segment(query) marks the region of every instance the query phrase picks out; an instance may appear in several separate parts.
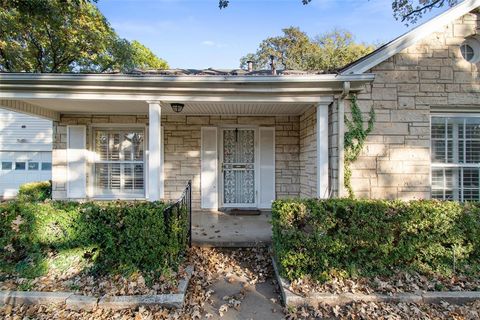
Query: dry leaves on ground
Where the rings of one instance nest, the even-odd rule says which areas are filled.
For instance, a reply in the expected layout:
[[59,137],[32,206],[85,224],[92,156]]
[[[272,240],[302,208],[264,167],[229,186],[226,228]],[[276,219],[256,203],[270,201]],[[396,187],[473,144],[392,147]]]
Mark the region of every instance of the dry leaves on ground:
[[[93,276],[88,273],[84,272],[83,268],[77,268],[74,266],[61,272],[52,268],[46,275],[31,280],[23,278],[10,277],[0,282],[0,290],[20,290],[27,285],[30,291],[66,291],[73,292],[84,295],[95,296],[110,295],[108,296],[127,295],[160,294],[167,292],[172,292],[177,287],[179,280],[185,277],[185,265],[181,265],[178,272],[170,272],[168,275],[156,276],[152,273],[146,273],[136,272],[127,277],[119,275],[115,275]],[[152,280],[147,284],[146,277]]]
[[[267,249],[263,248],[240,249],[230,250],[199,248],[192,248],[188,255],[188,264],[193,264],[195,268],[188,290],[184,307],[179,310],[171,310],[164,308],[140,308],[136,310],[126,310],[114,311],[97,309],[93,311],[69,311],[62,307],[34,306],[23,306],[15,307],[7,306],[0,309],[0,318],[8,320],[35,316],[37,320],[56,319],[102,320],[111,319],[133,319],[137,320],[144,319],[200,319],[211,318],[215,316],[207,313],[205,307],[212,293],[209,289],[213,282],[220,277],[240,276],[248,279],[248,283],[253,284],[264,281],[272,272],[271,260]],[[230,297],[225,303],[228,308],[238,306],[241,301]]]
[[444,303],[437,305],[421,305],[402,303],[395,304],[393,303],[376,303],[372,302],[366,303],[354,303],[343,306],[331,306],[323,305],[316,309],[303,307],[296,310],[292,310],[287,314],[286,319],[290,320],[301,319],[346,319],[376,319],[380,320],[421,319],[443,319],[466,320],[480,319],[480,301],[462,306],[452,305]]
[[374,293],[381,293],[390,294],[402,292],[431,291],[475,291],[480,290],[480,279],[477,278],[458,275],[450,277],[439,277],[431,278],[415,273],[398,272],[394,275],[389,277],[361,278],[355,279],[345,279],[335,278],[324,283],[320,283],[309,279],[303,279],[292,281],[290,289],[295,292],[303,295],[307,295],[315,292],[344,293],[348,292],[353,293],[363,293],[367,294]]

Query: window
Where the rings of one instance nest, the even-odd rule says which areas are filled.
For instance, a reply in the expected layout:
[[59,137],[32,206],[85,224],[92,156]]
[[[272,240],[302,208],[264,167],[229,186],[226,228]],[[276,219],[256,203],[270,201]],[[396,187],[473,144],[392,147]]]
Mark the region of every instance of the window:
[[26,170],[26,162],[15,162],[15,170]]
[[474,56],[475,53],[473,48],[468,44],[464,43],[465,44],[462,44],[460,48],[461,52],[462,55],[465,60],[469,61],[469,62],[473,60]]
[[43,171],[47,171],[51,170],[52,166],[51,162],[42,162],[41,166],[41,170]]
[[476,201],[480,200],[480,117],[476,117],[454,116],[450,117],[440,116],[433,116],[431,123],[431,150],[432,172],[432,198],[445,200]]
[[478,37],[469,37],[465,39],[465,40],[460,46],[460,52],[463,58],[467,61],[473,64],[474,63],[478,63],[480,60],[480,41],[476,38]]
[[6,162],[2,162],[1,165],[1,169],[4,170],[12,170],[12,165],[13,163],[9,161],[4,161]]
[[144,129],[111,130],[99,129],[94,131],[94,141],[95,161],[93,166],[95,194],[97,196],[121,196],[144,197],[145,193],[145,182],[144,175],[145,161],[144,163],[145,138]]
[[28,162],[28,170],[31,171],[38,170],[39,168],[39,163],[37,162]]

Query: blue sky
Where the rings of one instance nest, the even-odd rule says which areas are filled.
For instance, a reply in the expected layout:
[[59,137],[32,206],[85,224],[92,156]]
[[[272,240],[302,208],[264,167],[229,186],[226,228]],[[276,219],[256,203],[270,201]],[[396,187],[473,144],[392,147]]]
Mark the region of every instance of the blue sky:
[[119,35],[130,40],[138,40],[151,49],[155,54],[167,60],[172,68],[238,68],[240,57],[250,52],[254,52],[262,40],[268,37],[281,34],[281,29],[290,26],[297,26],[311,36],[326,32],[336,27],[346,29],[352,32],[358,41],[380,43],[388,41],[408,30],[403,24],[392,17],[391,0],[314,0],[307,6],[302,5],[300,0],[231,0],[228,9],[218,10],[218,0],[99,0],[98,6]]

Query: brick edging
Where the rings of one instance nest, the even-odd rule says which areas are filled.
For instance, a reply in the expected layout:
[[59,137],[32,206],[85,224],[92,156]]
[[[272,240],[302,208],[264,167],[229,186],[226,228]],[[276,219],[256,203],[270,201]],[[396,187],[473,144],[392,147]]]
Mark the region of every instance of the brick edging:
[[280,287],[280,292],[284,306],[297,306],[308,305],[316,307],[318,304],[337,305],[341,305],[356,302],[399,302],[408,303],[427,304],[432,303],[437,304],[443,301],[453,304],[465,304],[476,300],[480,300],[480,291],[431,291],[420,293],[399,293],[391,295],[383,294],[366,294],[344,293],[340,294],[324,293],[317,293],[304,297],[293,292],[289,289],[290,285],[289,281],[280,276],[278,266],[273,256],[272,261],[277,281]]
[[28,305],[47,304],[60,305],[65,304],[66,308],[70,310],[92,310],[96,308],[111,309],[115,310],[145,306],[159,306],[171,308],[181,308],[185,302],[186,291],[194,270],[193,266],[187,266],[185,270],[186,272],[186,277],[179,281],[177,288],[176,293],[152,295],[137,295],[115,296],[103,296],[99,298],[93,296],[77,295],[71,292],[53,292],[31,291],[0,291],[0,306],[7,305]]

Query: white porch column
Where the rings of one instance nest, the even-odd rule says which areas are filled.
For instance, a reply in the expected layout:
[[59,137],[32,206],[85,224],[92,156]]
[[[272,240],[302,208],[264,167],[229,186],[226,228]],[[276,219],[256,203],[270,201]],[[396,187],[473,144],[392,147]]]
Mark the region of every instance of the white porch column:
[[161,154],[161,106],[159,101],[146,101],[149,105],[149,115],[148,138],[148,169],[146,173],[148,181],[148,201],[156,201],[160,200],[163,194],[163,184]]
[[318,103],[316,111],[316,137],[317,143],[316,147],[317,157],[317,198],[329,198],[329,156],[328,143],[329,139],[328,132],[328,113],[331,100],[327,101]]
[[338,105],[338,139],[337,143],[338,149],[338,197],[344,197],[344,141],[345,125],[344,121],[345,113],[345,98],[342,96],[340,96],[337,101]]

